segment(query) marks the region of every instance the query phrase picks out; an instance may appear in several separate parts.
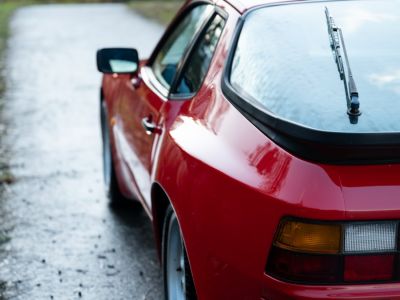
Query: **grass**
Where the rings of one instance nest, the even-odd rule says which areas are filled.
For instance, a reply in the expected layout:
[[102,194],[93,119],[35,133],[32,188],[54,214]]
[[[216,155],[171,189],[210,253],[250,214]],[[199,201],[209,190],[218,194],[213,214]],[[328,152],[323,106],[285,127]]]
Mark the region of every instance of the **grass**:
[[4,291],[6,290],[7,284],[6,282],[2,281],[0,281],[0,300],[4,300],[5,298],[5,296],[3,296]]
[[10,17],[14,10],[19,7],[19,3],[13,2],[14,3],[9,2],[11,3],[6,3],[0,4],[0,51],[4,50],[6,42],[6,39],[8,35],[8,26]]
[[[8,236],[4,233],[0,231],[0,247],[3,243],[4,244],[10,241],[10,237]],[[1,291],[1,281],[0,283],[0,293]]]
[[128,6],[135,10],[144,16],[154,20],[166,26],[172,19],[184,2],[180,0],[166,0],[162,1],[144,0],[134,0],[129,2],[128,1]]
[[[0,3],[0,72],[3,73],[4,63],[4,51],[6,47],[6,43],[9,32],[9,21],[12,15],[15,10],[23,5],[27,4],[27,1],[18,1],[8,2]],[[1,78],[2,73],[0,75],[0,97],[5,87],[4,82]]]
[[11,172],[7,169],[5,170],[0,170],[0,185],[2,184],[6,184],[8,185],[14,183],[16,179],[15,178]]
[[[22,6],[27,5],[33,2],[29,0],[18,1],[3,1],[0,5],[0,109],[2,106],[2,96],[4,92],[5,88],[5,82],[3,77],[4,67],[4,54],[6,47],[7,43],[7,39],[9,35],[9,22],[13,13],[15,12],[15,10]],[[11,174],[5,162],[0,160],[0,186],[5,184],[7,185],[11,184],[15,181],[15,177]],[[3,236],[0,231],[0,244],[1,244],[7,241],[7,237]],[[1,156],[4,156],[4,151],[2,151],[1,136],[0,137],[0,152]],[[0,136],[5,131],[0,129]],[[0,125],[2,125],[1,120],[0,121]]]

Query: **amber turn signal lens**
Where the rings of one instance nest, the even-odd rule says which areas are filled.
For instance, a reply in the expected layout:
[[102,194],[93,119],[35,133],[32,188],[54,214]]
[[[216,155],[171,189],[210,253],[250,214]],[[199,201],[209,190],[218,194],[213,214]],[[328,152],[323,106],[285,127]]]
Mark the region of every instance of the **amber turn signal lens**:
[[315,224],[296,221],[286,220],[281,225],[275,243],[277,247],[298,252],[316,253],[325,254],[336,254],[340,252],[341,230],[341,226],[336,224],[330,225]]

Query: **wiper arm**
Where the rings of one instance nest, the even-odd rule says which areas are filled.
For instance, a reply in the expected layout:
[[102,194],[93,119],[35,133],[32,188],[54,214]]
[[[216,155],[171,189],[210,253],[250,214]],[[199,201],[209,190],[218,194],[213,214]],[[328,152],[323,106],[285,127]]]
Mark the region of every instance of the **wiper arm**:
[[[330,15],[328,8],[326,6],[325,11],[327,21],[328,31],[330,38],[331,47],[335,55],[336,64],[337,64],[340,77],[344,82],[345,90],[347,99],[348,113],[351,116],[357,116],[361,115],[359,98],[359,94],[356,85],[351,69],[346,48],[343,35],[341,28],[336,26],[334,20]],[[345,60],[347,67],[347,71],[349,79],[347,80],[346,75],[344,69],[343,61],[340,49],[342,44]]]

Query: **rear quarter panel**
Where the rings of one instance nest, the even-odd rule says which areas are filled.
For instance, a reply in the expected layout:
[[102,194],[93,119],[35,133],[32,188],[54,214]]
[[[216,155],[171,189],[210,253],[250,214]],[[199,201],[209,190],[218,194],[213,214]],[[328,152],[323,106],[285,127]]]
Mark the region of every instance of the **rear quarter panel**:
[[[165,127],[154,173],[154,178],[166,191],[178,216],[187,248],[199,298],[204,299],[259,299],[263,287],[264,269],[268,253],[278,222],[283,215],[295,215],[303,210],[302,215],[310,217],[320,216],[324,218],[343,218],[344,203],[341,194],[338,178],[329,175],[320,167],[296,159],[275,145],[238,112],[223,96],[220,87],[222,71],[230,42],[239,14],[228,5],[229,18],[225,30],[203,87],[193,100],[178,103],[171,101],[164,107]],[[310,181],[308,176],[319,179]],[[289,210],[285,201],[291,204]]]
[[[189,101],[177,102],[170,101],[163,107],[165,119],[164,128],[153,171],[153,180],[161,185],[168,195],[177,214],[184,238],[199,298],[204,299],[260,299],[264,295],[285,295],[268,292],[269,286],[275,285],[284,290],[285,285],[274,283],[264,272],[268,255],[278,224],[282,217],[291,216],[321,220],[400,218],[397,196],[400,192],[400,166],[380,166],[371,168],[355,166],[329,166],[308,162],[297,158],[276,145],[257,129],[224,97],[220,87],[222,72],[233,32],[239,15],[228,4],[225,8],[229,14],[229,18],[204,85],[195,98]],[[307,289],[297,292],[288,292],[288,298],[307,297]],[[318,288],[317,298],[323,298],[330,287]],[[383,201],[376,200],[383,197]]]

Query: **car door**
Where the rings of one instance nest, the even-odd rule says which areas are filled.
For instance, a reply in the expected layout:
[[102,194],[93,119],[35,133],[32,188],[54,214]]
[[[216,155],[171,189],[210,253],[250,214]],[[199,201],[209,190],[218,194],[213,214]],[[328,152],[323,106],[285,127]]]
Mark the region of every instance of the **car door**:
[[151,207],[150,191],[151,185],[151,173],[154,157],[154,150],[158,140],[163,117],[160,112],[167,101],[171,87],[179,70],[182,66],[185,57],[190,50],[203,28],[212,15],[213,5],[198,3],[187,8],[168,31],[157,48],[148,63],[140,68],[137,75],[133,76],[132,81],[126,81],[122,87],[119,113],[122,124],[122,135],[119,139],[123,158],[134,178],[138,196],[143,199],[148,209]]

